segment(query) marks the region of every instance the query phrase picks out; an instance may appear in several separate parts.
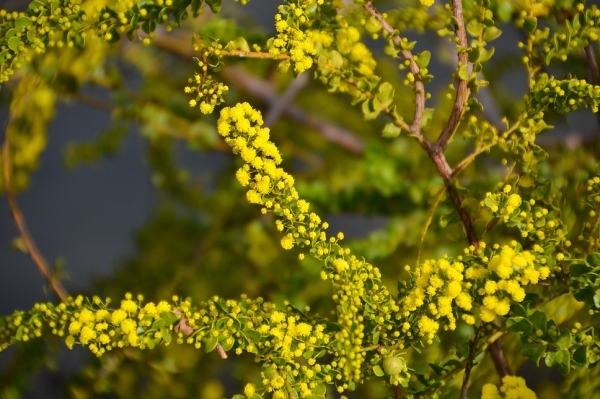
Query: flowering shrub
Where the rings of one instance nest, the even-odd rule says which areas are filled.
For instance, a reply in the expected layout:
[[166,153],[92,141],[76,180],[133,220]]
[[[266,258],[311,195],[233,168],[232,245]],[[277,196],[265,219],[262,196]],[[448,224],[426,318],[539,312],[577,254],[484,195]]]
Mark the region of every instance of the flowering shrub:
[[[0,11],[0,82],[15,85],[2,156],[4,190],[24,245],[62,303],[38,303],[31,309],[0,318],[0,350],[57,336],[70,349],[79,344],[100,358],[121,365],[120,354],[139,359],[173,344],[217,353],[222,360],[234,353],[261,365],[253,377],[244,372],[244,385],[233,398],[320,398],[364,389],[369,398],[393,393],[396,398],[457,397],[480,396],[484,398],[536,398],[515,369],[527,359],[539,366],[540,361],[564,374],[564,397],[587,398],[599,388],[600,341],[595,330],[600,309],[600,173],[593,149],[542,148],[536,139],[551,119],[581,109],[598,113],[600,89],[593,45],[598,39],[599,10],[577,1],[549,2],[459,1],[434,6],[432,1],[385,4],[388,13],[380,13],[371,1],[288,0],[277,8],[274,36],[235,36],[239,28],[203,16],[207,6],[215,14],[221,10],[221,0],[111,1],[35,0],[23,12]],[[198,301],[198,292],[209,292],[203,278],[184,295],[150,301],[125,293],[118,307],[97,296],[68,296],[29,236],[12,191],[25,189],[47,139],[45,129],[59,96],[82,96],[79,88],[90,81],[132,98],[108,60],[122,36],[194,60],[197,71],[177,88],[173,98],[156,94],[168,79],[141,46],[134,47],[132,61],[149,80],[149,95],[110,109],[122,119],[140,122],[150,143],[149,160],[156,172],[155,186],[200,213],[207,202],[168,160],[172,151],[170,135],[201,149],[219,149],[223,140],[237,159],[235,175],[248,203],[260,206],[260,219],[246,225],[249,247],[239,251],[235,246],[241,239],[228,220],[217,221],[212,240],[227,240],[223,250],[209,250],[206,262],[222,268],[233,252],[244,252],[246,262],[274,264],[273,281],[296,261],[286,253],[291,252],[305,268],[306,279],[290,289],[291,299],[244,294],[237,301],[210,294]],[[319,131],[329,144],[364,157],[366,161],[346,160],[322,173],[326,188],[291,175],[283,155],[310,139],[300,134],[274,137],[273,109],[289,107],[288,91],[265,114],[247,101],[230,101],[236,91],[258,86],[253,75],[236,80],[236,67],[225,66],[235,57],[275,63],[282,74],[311,74],[328,93],[343,93],[381,135],[367,146],[353,135],[306,117],[299,109],[290,113]],[[489,87],[501,86],[489,62],[495,50],[488,44],[499,37],[508,22],[524,36],[517,44],[527,76],[527,91],[521,103],[499,107]],[[386,233],[343,246],[344,233],[328,235],[327,214],[342,208],[345,194],[367,211],[402,216]],[[408,30],[434,30],[451,43],[444,48],[456,57],[451,85],[439,96],[432,96],[430,65],[436,51],[414,52],[418,45],[405,37]],[[104,134],[96,143],[69,147],[66,156],[73,163],[92,160],[117,148],[122,135],[116,131]],[[223,216],[233,213],[240,188],[228,184],[212,203]],[[400,80],[368,45],[369,39],[385,41],[384,52],[401,72]],[[168,38],[176,27],[195,31],[187,49]],[[301,303],[311,290],[317,307],[331,315],[322,316]],[[430,227],[440,248],[423,244],[433,218],[439,223]],[[415,174],[415,181],[395,181],[397,172],[406,169]],[[153,274],[153,256],[146,257],[140,274]],[[165,277],[158,274],[148,290],[153,296]],[[96,394],[110,391],[112,384],[93,384]],[[322,293],[309,285],[326,283],[331,296]],[[186,253],[185,240],[176,234],[172,241]],[[217,389],[204,391],[207,398],[224,396]],[[368,381],[384,381],[387,393],[376,387]],[[260,294],[256,286],[244,280],[240,285]],[[86,397],[81,388],[71,389],[73,397]],[[562,70],[551,63],[556,59],[567,63]],[[169,249],[156,256],[179,256]],[[177,279],[190,280],[191,268]],[[273,99],[262,88],[254,93]],[[437,110],[425,107],[434,98]],[[95,371],[91,378],[100,381],[102,373]],[[197,18],[203,26],[184,21]],[[422,248],[430,259],[421,261]],[[584,52],[584,62],[574,55]]]

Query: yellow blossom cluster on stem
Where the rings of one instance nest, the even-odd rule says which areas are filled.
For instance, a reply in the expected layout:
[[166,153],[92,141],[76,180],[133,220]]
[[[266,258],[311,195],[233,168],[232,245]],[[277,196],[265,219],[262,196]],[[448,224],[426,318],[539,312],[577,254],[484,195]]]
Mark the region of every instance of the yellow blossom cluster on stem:
[[586,241],[588,244],[588,251],[597,250],[600,246],[600,219],[599,215],[600,211],[600,177],[596,176],[588,180],[587,185],[587,203],[589,210],[589,221],[585,222],[582,227],[582,230],[578,238],[581,241]]
[[[338,345],[334,354],[336,358],[332,366],[340,372],[341,384],[337,386],[340,392],[349,388],[351,383],[360,381],[363,371],[362,366],[366,358],[361,346],[366,337],[364,324],[369,323],[377,331],[381,330],[385,334],[393,329],[394,323],[390,315],[401,310],[385,287],[381,286],[379,270],[350,253],[349,249],[340,247],[339,240],[343,239],[343,233],[328,239],[324,230],[328,227],[317,214],[308,212],[310,204],[299,197],[294,185],[294,178],[278,167],[282,160],[277,148],[269,139],[269,129],[261,127],[263,123],[261,114],[245,102],[230,108],[222,109],[217,129],[235,154],[239,154],[245,164],[236,172],[236,177],[242,186],[249,188],[246,195],[249,202],[261,205],[263,213],[272,212],[279,217],[275,227],[285,235],[281,241],[282,248],[289,250],[296,246],[309,248],[309,254],[325,263],[321,275],[323,279],[330,279],[334,285],[333,299],[336,303],[338,330],[334,337]],[[369,310],[365,309],[364,302],[370,303]]]
[[[169,345],[174,341],[211,351],[219,344],[224,351],[231,351],[238,355],[246,352],[254,354],[257,361],[272,365],[279,379],[269,379],[263,388],[247,388],[246,390],[277,392],[282,386],[280,380],[299,391],[302,397],[309,396],[316,385],[335,381],[339,372],[333,365],[318,365],[315,360],[332,351],[332,335],[319,320],[311,320],[289,312],[283,312],[260,298],[253,300],[243,295],[240,301],[230,300],[215,297],[194,307],[190,299],[181,299],[175,296],[172,301],[144,302],[140,295],[135,299],[128,293],[115,310],[111,308],[109,299],[103,301],[99,298],[69,297],[67,301],[56,306],[50,303],[38,303],[28,312],[19,311],[10,316],[0,318],[0,352],[18,341],[28,341],[50,333],[62,338],[67,346],[82,345],[98,356],[117,348],[134,347],[141,349],[153,349],[157,344]],[[288,373],[295,378],[288,379]]]
[[189,78],[188,82],[193,85],[184,87],[184,93],[193,93],[197,96],[189,101],[189,106],[194,107],[198,106],[202,114],[210,114],[214,111],[214,107],[224,102],[223,96],[228,93],[229,87],[213,79],[208,73],[210,69],[220,65],[221,52],[223,45],[215,43],[211,46],[204,46],[203,40],[199,37],[195,37],[195,42],[194,49],[200,52],[200,58],[194,58],[194,60],[201,69],[201,73],[195,73],[193,78]]
[[479,307],[478,315],[482,322],[492,322],[498,316],[508,315],[511,303],[518,303],[524,301],[526,293],[523,287],[536,284],[549,278],[551,271],[550,267],[544,264],[546,258],[541,254],[544,250],[538,245],[534,245],[534,252],[520,250],[518,243],[514,242],[512,246],[504,246],[494,245],[491,250],[485,243],[481,241],[479,250],[472,246],[465,250],[466,257],[460,256],[455,260],[446,256],[438,260],[427,260],[412,271],[412,281],[400,304],[403,312],[400,316],[403,332],[408,340],[415,340],[425,336],[429,344],[442,326],[446,330],[454,330],[456,326],[456,314],[468,324],[475,324],[476,320],[474,310]]
[[519,194],[513,192],[513,186],[506,184],[498,193],[487,193],[485,199],[481,201],[481,205],[486,207],[498,218],[508,225],[517,227],[520,231],[523,238],[527,238],[543,245],[546,243],[570,245],[566,240],[567,232],[560,218],[555,216],[554,212],[543,206],[536,204],[535,199],[523,200]]
[[293,69],[296,73],[301,73],[311,68],[313,64],[313,59],[316,53],[311,32],[300,29],[300,24],[305,24],[308,20],[308,8],[312,5],[319,5],[323,3],[323,0],[306,0],[279,7],[279,13],[275,15],[275,26],[277,34],[271,41],[269,51],[274,57],[284,54],[289,54],[290,59],[284,63],[291,62]]
[[[464,272],[465,266],[460,262],[452,262],[445,258],[438,260],[428,260],[414,270],[413,275],[416,280],[412,289],[403,299],[401,306],[403,310],[402,317],[406,320],[403,324],[403,330],[409,338],[414,335],[425,337],[430,344],[434,336],[440,328],[440,322],[444,322],[444,328],[452,330],[456,328],[455,312],[458,307],[463,312],[471,311],[472,305],[472,298],[469,292],[471,284],[464,279]],[[473,324],[475,319],[466,312],[463,317],[469,324]],[[418,317],[414,313],[418,309],[423,309],[422,313]],[[417,329],[410,321],[411,317],[415,319]]]
[[481,320],[485,322],[492,322],[497,315],[504,316],[509,312],[511,299],[515,302],[523,302],[526,294],[523,286],[535,284],[542,280],[546,280],[550,274],[550,268],[540,263],[534,254],[528,251],[519,252],[508,246],[503,246],[499,253],[493,256],[488,264],[486,277],[482,279],[478,293],[483,298],[480,313]]
[[525,381],[522,377],[508,375],[508,376],[503,377],[500,389],[492,384],[485,384],[482,391],[481,399],[537,399],[535,392],[528,388]]
[[355,27],[350,26],[343,15],[338,15],[336,18],[340,26],[345,27],[336,31],[321,30],[312,32],[314,42],[318,43],[317,48],[319,54],[323,50],[329,51],[334,50],[338,52],[346,58],[348,63],[347,67],[353,67],[364,76],[373,76],[375,68],[377,64],[370,50],[361,40],[361,34]]
[[[62,0],[49,2],[32,2],[26,11],[19,12],[15,11],[0,10],[0,31],[12,33],[0,37],[2,66],[0,74],[0,83],[8,81],[15,71],[30,61],[37,54],[43,54],[50,48],[82,48],[94,39],[110,43],[117,41],[124,32],[131,40],[136,31],[144,25],[148,35],[141,41],[145,44],[150,44],[155,35],[154,30],[157,24],[165,23],[169,31],[175,23],[170,16],[186,9],[193,2],[189,0],[174,4],[173,0],[158,0],[144,4],[128,0],[121,0],[100,6],[95,2],[85,2],[73,0]],[[194,16],[202,13],[202,2],[196,2],[192,7]],[[169,12],[160,12],[163,8]]]

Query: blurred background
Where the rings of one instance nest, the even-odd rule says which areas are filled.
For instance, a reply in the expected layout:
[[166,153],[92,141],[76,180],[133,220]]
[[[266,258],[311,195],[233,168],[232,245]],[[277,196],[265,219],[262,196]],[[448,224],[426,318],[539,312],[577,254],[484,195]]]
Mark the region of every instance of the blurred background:
[[[65,49],[65,54],[41,57],[30,69],[46,78],[45,87],[53,92],[52,99],[33,101],[46,122],[34,126],[30,133],[44,138],[38,161],[24,179],[17,200],[40,251],[62,277],[69,293],[109,296],[118,301],[127,292],[144,294],[147,300],[167,299],[176,294],[199,301],[216,294],[233,299],[244,293],[281,304],[286,298],[299,307],[310,306],[316,313],[329,314],[329,286],[318,278],[320,264],[309,260],[298,262],[296,252],[281,250],[272,219],[246,203],[244,193],[233,177],[238,164],[216,134],[214,116],[205,116],[188,107],[183,89],[195,66],[191,59],[191,32],[228,41],[243,35],[249,43],[263,44],[274,31],[272,23],[278,3],[267,0],[253,0],[245,7],[226,1],[220,18],[213,18],[209,12],[169,34],[159,29],[154,46],[143,46],[137,39],[112,45],[100,44],[83,52]],[[384,271],[385,281],[393,292],[404,265],[415,263],[422,230],[442,181],[421,148],[407,136],[392,140],[379,137],[384,119],[367,122],[344,94],[331,94],[307,73],[294,80],[290,73],[278,74],[273,60],[230,60],[218,77],[231,87],[225,105],[247,100],[261,110],[272,127],[272,136],[285,157],[284,167],[295,175],[300,192],[331,225],[330,232],[343,231],[352,248]],[[127,350],[97,359],[79,347],[69,352],[63,345],[48,340],[45,351],[26,344],[0,354],[1,398],[184,397],[218,398],[240,392],[245,382],[259,375],[249,357],[224,362],[212,355],[175,345],[148,353]],[[417,50],[431,49],[434,56],[429,70],[436,78],[427,88],[434,96],[427,105],[438,110],[428,125],[433,137],[443,124],[452,101],[445,99],[455,62],[446,42],[430,31],[443,23],[418,7],[417,1],[382,1],[381,6],[410,39],[418,39]],[[18,234],[4,196],[0,198],[0,315],[31,307],[38,301],[57,301],[29,257],[19,250]],[[555,127],[538,139],[550,151],[554,169],[543,171],[566,187],[572,173],[590,173],[599,149],[597,117],[583,110],[552,121]],[[502,117],[515,118],[527,89],[526,74],[515,51],[521,32],[506,22],[492,62],[485,73],[492,85],[479,95],[491,122],[498,123]],[[424,244],[422,259],[460,251],[466,244],[450,201],[441,201]],[[469,168],[460,183],[480,198],[508,173],[501,160],[511,155],[494,149],[479,168]],[[402,83],[405,75],[397,69],[398,61],[384,55],[382,42],[366,39],[378,62],[377,73],[398,88],[396,104],[410,120],[412,93]],[[538,392],[557,390],[562,378],[548,370],[535,370],[526,364],[522,371]],[[472,139],[466,134],[450,145],[448,157],[454,165],[473,149]],[[569,72],[586,77],[582,53],[555,70],[559,76]],[[11,91],[16,88],[9,83],[0,92],[2,125],[6,120]],[[373,384],[352,397],[385,397],[385,387]],[[0,5],[9,10],[23,9],[28,2],[15,0]],[[490,372],[492,365],[484,362],[473,378]],[[418,28],[419,22],[431,29],[427,34]],[[465,338],[470,329],[456,332]]]

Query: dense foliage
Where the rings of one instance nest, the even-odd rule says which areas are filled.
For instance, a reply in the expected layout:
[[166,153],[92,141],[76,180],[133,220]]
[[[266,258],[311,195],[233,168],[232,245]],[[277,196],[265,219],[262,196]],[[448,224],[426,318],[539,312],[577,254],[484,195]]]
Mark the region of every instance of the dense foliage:
[[[599,111],[600,89],[594,47],[600,39],[600,9],[575,0],[541,1],[469,0],[438,4],[432,1],[290,0],[279,6],[270,35],[214,0],[35,0],[23,11],[0,11],[0,81],[12,94],[2,153],[3,188],[21,236],[17,244],[29,253],[59,299],[0,318],[0,352],[13,345],[19,348],[2,378],[3,398],[20,397],[28,379],[63,341],[69,349],[80,344],[97,356],[64,390],[71,397],[82,398],[111,393],[119,397],[217,397],[252,398],[394,397],[529,398],[548,398],[588,398],[600,389],[600,339],[595,329],[600,321],[600,169],[597,165],[599,139],[563,131],[569,141],[549,132],[570,112],[582,118]],[[58,102],[75,99],[112,111],[115,126],[88,143],[71,143],[64,162],[72,168],[118,151],[134,122],[147,142],[153,182],[164,198],[153,219],[138,233],[138,254],[97,286],[92,295],[69,296],[27,232],[14,195],[30,184],[47,140],[46,129]],[[212,151],[233,153],[226,171],[210,190],[175,161],[178,140],[200,156]],[[385,216],[387,225],[366,237],[343,244],[344,233],[327,234],[329,216],[336,213],[359,213]],[[524,363],[553,367],[563,375],[558,381],[528,387],[518,371]],[[138,91],[129,88],[115,59],[136,67],[143,81]],[[113,94],[110,103],[90,97],[85,90],[91,86],[102,86]],[[514,77],[524,87],[504,88]],[[222,382],[224,369],[230,382],[226,393]]]

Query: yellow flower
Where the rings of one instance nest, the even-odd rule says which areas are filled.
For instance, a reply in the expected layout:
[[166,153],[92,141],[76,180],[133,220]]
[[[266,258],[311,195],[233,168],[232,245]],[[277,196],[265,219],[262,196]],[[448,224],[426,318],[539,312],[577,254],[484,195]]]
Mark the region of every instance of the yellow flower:
[[294,240],[292,235],[291,234],[287,234],[286,236],[282,238],[281,243],[282,247],[287,250],[293,248],[294,244]]
[[244,394],[249,398],[254,395],[255,391],[255,387],[254,384],[249,383],[245,386],[244,390]]
[[111,316],[111,323],[116,326],[120,325],[120,324],[127,316],[127,315],[124,310],[119,309],[119,310],[114,311]]
[[76,335],[81,329],[82,325],[80,322],[76,321],[73,321],[69,326],[68,330],[70,335]]

